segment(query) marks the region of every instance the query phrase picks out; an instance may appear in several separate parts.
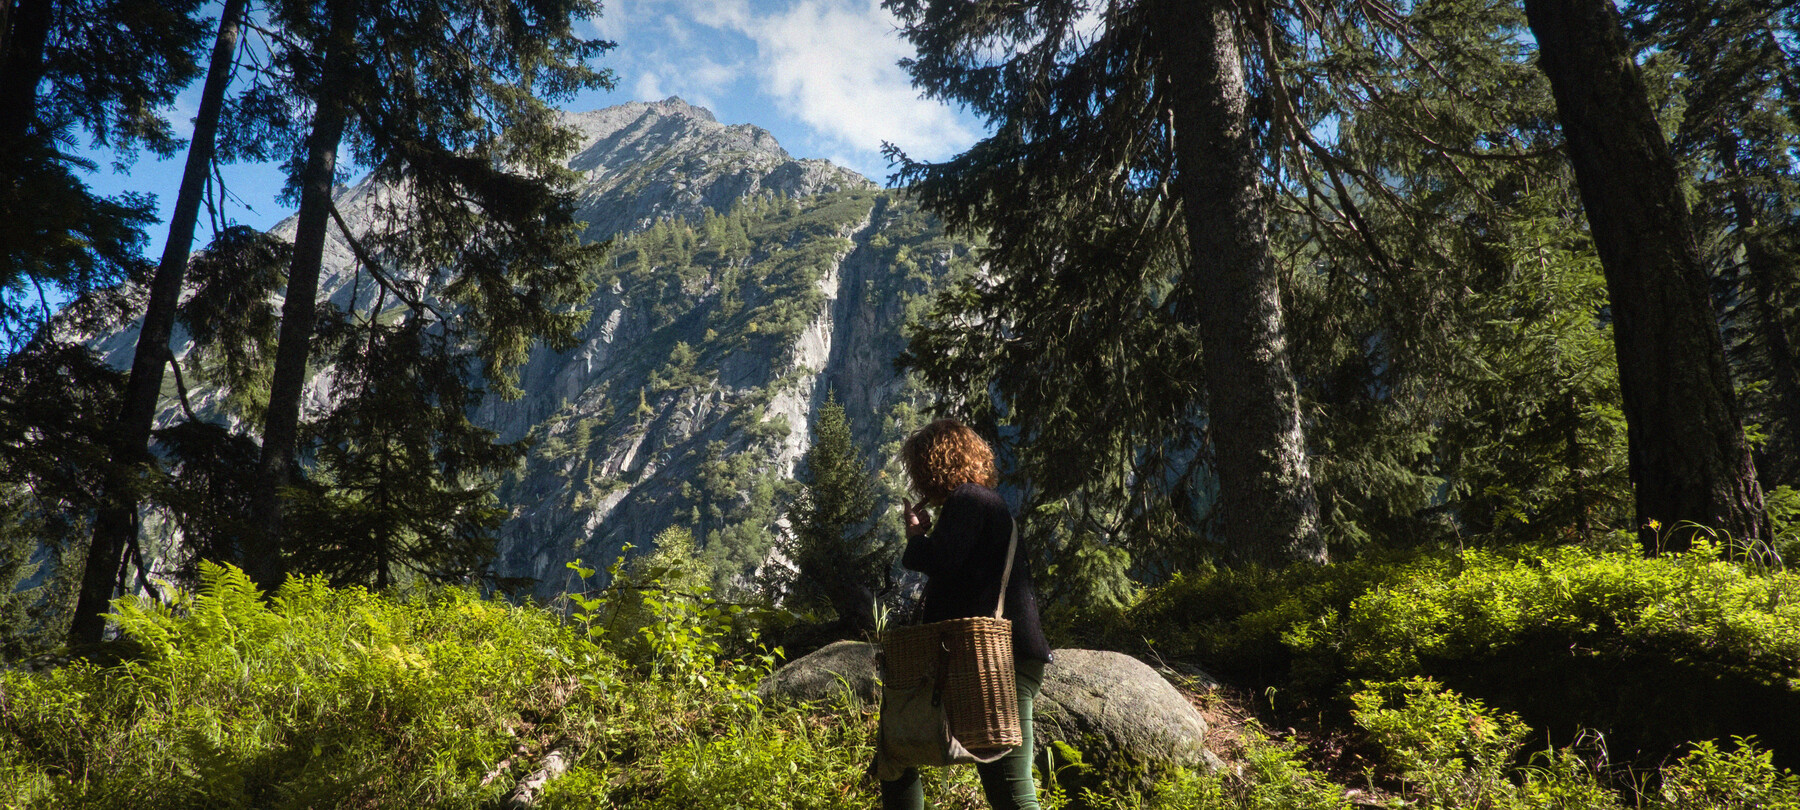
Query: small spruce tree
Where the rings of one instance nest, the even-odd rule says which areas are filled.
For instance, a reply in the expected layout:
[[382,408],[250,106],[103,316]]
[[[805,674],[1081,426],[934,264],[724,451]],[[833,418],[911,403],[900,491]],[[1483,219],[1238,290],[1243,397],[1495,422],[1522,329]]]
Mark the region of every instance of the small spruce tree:
[[842,629],[860,633],[874,630],[873,603],[894,551],[879,540],[872,518],[876,503],[875,479],[853,444],[848,418],[833,393],[819,411],[813,443],[804,458],[799,480],[803,488],[787,513],[790,534],[782,539],[782,549],[794,566],[789,583],[782,583],[789,605],[796,608],[830,608]]

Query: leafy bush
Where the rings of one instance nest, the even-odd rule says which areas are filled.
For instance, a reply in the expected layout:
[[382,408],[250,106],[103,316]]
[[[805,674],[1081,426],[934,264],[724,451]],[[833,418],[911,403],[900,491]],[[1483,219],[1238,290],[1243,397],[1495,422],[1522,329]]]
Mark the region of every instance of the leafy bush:
[[873,787],[859,782],[871,754],[870,724],[861,717],[811,717],[789,709],[769,716],[756,711],[735,715],[728,724],[716,727],[679,714],[675,731],[656,735],[654,717],[642,717],[630,725],[642,735],[630,745],[615,744],[594,752],[566,776],[548,785],[542,806],[547,809],[607,806],[679,810],[698,808],[861,808],[871,804]]
[[1706,545],[1689,554],[1645,559],[1630,553],[1596,554],[1576,547],[1505,555],[1475,551],[1426,560],[1396,571],[1392,581],[1364,592],[1342,614],[1291,627],[1283,639],[1289,647],[1313,653],[1338,652],[1353,675],[1417,674],[1428,661],[1477,658],[1543,633],[1571,642],[1580,652],[1597,654],[1652,650],[1709,661],[1722,668],[1778,680],[1795,689],[1800,673],[1800,577],[1783,572],[1762,575],[1718,558],[1718,547]]
[[1467,700],[1428,679],[1417,678],[1374,685],[1352,696],[1355,720],[1387,754],[1387,763],[1409,794],[1418,796],[1425,807],[1521,808],[1550,806],[1594,808],[1615,807],[1618,800],[1572,750],[1564,749],[1544,752],[1537,756],[1545,764],[1516,770],[1513,765],[1530,730],[1515,714],[1489,711],[1480,701]]
[[1238,754],[1243,764],[1242,770],[1207,773],[1192,771],[1181,773],[1159,784],[1149,796],[1139,800],[1116,800],[1096,806],[1130,807],[1141,806],[1163,810],[1347,810],[1352,806],[1342,787],[1305,763],[1298,745],[1272,740],[1251,728]]
[[1770,752],[1757,749],[1751,740],[1736,738],[1733,750],[1723,750],[1710,740],[1697,743],[1693,749],[1665,772],[1658,799],[1669,808],[1800,808],[1800,778],[1789,772],[1779,771],[1773,766]]
[[[1700,743],[1659,775],[1660,788],[1640,794],[1610,790],[1591,757],[1570,748],[1543,751],[1523,760],[1519,757],[1530,731],[1516,715],[1493,710],[1428,679],[1415,678],[1367,685],[1352,696],[1355,723],[1383,753],[1364,776],[1368,783],[1356,792],[1307,763],[1303,749],[1294,742],[1269,739],[1252,722],[1231,754],[1237,765],[1215,772],[1189,771],[1172,776],[1146,795],[1083,793],[1082,805],[1105,810],[1147,809],[1164,810],[1348,810],[1354,792],[1359,806],[1440,808],[1618,810],[1628,806],[1656,810],[1721,810],[1751,807],[1800,808],[1800,779],[1775,767],[1768,752],[1741,738],[1730,752],[1712,743]],[[1051,790],[1045,807],[1056,809],[1064,797]]]
[[333,589],[317,578],[292,578],[267,602],[239,570],[206,565],[199,592],[168,606],[121,601],[116,618],[138,655],[110,668],[80,662],[43,674],[0,673],[6,703],[0,717],[0,804],[28,807],[156,807],[477,806],[498,798],[501,785],[482,776],[517,747],[539,745],[533,727],[589,693],[580,686],[583,667],[611,668],[610,658],[544,611],[517,609],[461,589],[436,589],[410,599],[393,599],[357,588]]
[[[647,562],[632,573],[615,564],[615,583],[649,587],[627,632],[603,632],[614,601],[641,591],[618,588],[576,597],[571,616],[486,599],[459,588],[400,597],[295,578],[266,601],[236,569],[206,567],[200,590],[168,606],[121,602],[117,616],[130,651],[114,666],[79,661],[46,673],[0,672],[0,804],[9,807],[492,807],[553,747],[572,757],[572,769],[543,788],[544,807],[745,808],[840,808],[868,806],[876,790],[865,774],[875,733],[871,707],[845,706],[825,711],[763,706],[751,688],[776,660],[771,653],[739,653],[742,616],[728,606],[669,594],[661,577],[681,574]],[[1692,745],[1638,796],[1614,793],[1588,760],[1565,748],[1520,759],[1527,728],[1519,717],[1462,697],[1435,680],[1407,678],[1375,683],[1349,697],[1355,719],[1380,755],[1370,777],[1399,791],[1390,803],[1437,807],[1681,808],[1800,807],[1800,780],[1776,767],[1779,755],[1748,742]],[[1297,743],[1269,739],[1251,728],[1226,771],[1178,773],[1146,794],[1097,795],[1079,780],[1045,779],[1045,808],[1347,808],[1350,790],[1309,762]],[[1555,569],[1573,582],[1586,566],[1625,565],[1602,554],[1535,566],[1478,556],[1396,564],[1310,578],[1333,585],[1305,597],[1347,606],[1334,620],[1341,667],[1406,659],[1433,666],[1435,652],[1408,659],[1360,657],[1356,606],[1427,571],[1507,579]],[[926,791],[940,809],[985,807],[972,768],[929,775]],[[1294,609],[1295,594],[1268,598],[1259,632],[1285,634],[1296,660],[1325,657],[1272,617]],[[1719,594],[1755,588],[1701,557],[1656,564],[1723,579]],[[1426,633],[1432,623],[1414,618],[1418,647],[1460,648]],[[1779,650],[1779,620],[1743,632]],[[1505,622],[1462,620],[1455,633],[1490,627],[1503,642]],[[1049,758],[1047,772],[1084,768],[1065,753]],[[1703,628],[1702,611],[1667,626]],[[1422,600],[1449,599],[1413,582]]]
[[1573,547],[1446,551],[1369,558],[1327,567],[1309,566],[1274,572],[1220,572],[1177,579],[1147,595],[1108,631],[1115,638],[1146,638],[1164,655],[1191,657],[1245,685],[1270,686],[1313,703],[1337,701],[1341,684],[1427,676],[1522,715],[1527,722],[1566,744],[1584,729],[1600,729],[1613,741],[1615,756],[1649,765],[1692,740],[1755,734],[1774,750],[1777,763],[1791,767],[1800,755],[1800,730],[1785,720],[1800,712],[1800,576],[1723,560],[1715,546],[1702,545],[1690,553],[1645,559],[1630,551],[1608,552]]
[[[691,533],[680,527],[670,527],[655,538],[655,551],[629,561],[621,554],[608,569],[608,584],[597,593],[581,592],[567,595],[575,607],[571,617],[581,625],[588,637],[611,648],[627,662],[650,676],[681,681],[706,689],[719,673],[731,675],[731,688],[750,690],[761,671],[737,660],[751,650],[759,650],[763,670],[781,653],[762,650],[755,643],[756,625],[776,619],[768,609],[723,603],[713,597],[704,566],[695,559]],[[584,581],[596,573],[576,560],[566,566]]]
[[1427,679],[1382,683],[1352,696],[1355,719],[1386,752],[1401,779],[1426,797],[1432,806],[1493,806],[1513,791],[1504,777],[1529,730],[1514,714],[1491,715],[1478,701],[1465,701]]

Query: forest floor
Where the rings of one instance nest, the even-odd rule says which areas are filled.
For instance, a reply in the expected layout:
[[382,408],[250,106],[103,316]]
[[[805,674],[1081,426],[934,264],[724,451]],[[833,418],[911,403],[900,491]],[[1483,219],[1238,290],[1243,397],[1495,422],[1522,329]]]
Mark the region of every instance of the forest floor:
[[1251,767],[1247,754],[1260,738],[1292,743],[1310,766],[1345,788],[1344,794],[1354,807],[1392,807],[1403,798],[1389,786],[1378,785],[1372,778],[1374,752],[1346,732],[1328,722],[1321,713],[1277,712],[1271,706],[1269,697],[1248,689],[1221,683],[1199,671],[1184,667],[1170,679],[1177,689],[1201,715],[1207,724],[1206,749],[1216,755],[1235,777],[1244,777]]

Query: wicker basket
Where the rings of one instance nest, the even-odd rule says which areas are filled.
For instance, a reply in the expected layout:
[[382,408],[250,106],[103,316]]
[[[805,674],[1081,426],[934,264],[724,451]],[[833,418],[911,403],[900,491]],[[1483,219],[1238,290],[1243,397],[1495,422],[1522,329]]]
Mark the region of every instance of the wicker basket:
[[1010,620],[978,616],[891,629],[881,634],[884,682],[894,686],[919,685],[929,681],[936,683],[952,735],[969,750],[1010,748],[1022,744],[1015,679]]

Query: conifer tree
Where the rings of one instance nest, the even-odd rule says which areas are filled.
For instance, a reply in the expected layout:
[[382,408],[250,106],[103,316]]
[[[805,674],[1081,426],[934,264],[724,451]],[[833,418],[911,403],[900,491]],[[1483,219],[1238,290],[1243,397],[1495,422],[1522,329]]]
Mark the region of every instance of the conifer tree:
[[[916,85],[929,95],[962,103],[986,119],[995,133],[953,160],[931,165],[902,160],[899,177],[912,183],[923,204],[957,230],[984,235],[991,274],[962,294],[1002,320],[1013,338],[1005,351],[1044,357],[1040,370],[993,380],[1031,440],[1062,394],[1042,388],[1085,386],[1118,394],[1117,408],[1151,411],[1144,419],[1172,425],[1173,454],[1192,458],[1193,396],[1173,396],[1204,385],[1212,466],[1216,470],[1223,537],[1231,557],[1265,565],[1326,558],[1286,337],[1277,271],[1268,243],[1262,174],[1265,151],[1249,101],[1256,51],[1244,38],[1262,11],[1215,3],[940,2],[888,0],[920,56],[905,63]],[[908,355],[934,383],[968,396],[986,385],[935,363],[945,349],[929,334]],[[1096,353],[1142,353],[1124,378],[1081,377],[1104,367]]]
[[1551,83],[1590,230],[1607,276],[1641,542],[1648,553],[1685,548],[1693,540],[1689,522],[1722,530],[1743,541],[1768,539],[1761,487],[1756,478],[1706,286],[1695,229],[1674,163],[1636,64],[1626,46],[1617,8],[1606,0],[1526,0],[1526,12],[1540,48],[1540,64]]
[[1606,305],[1605,281],[1579,221],[1579,203],[1556,129],[1548,82],[1537,68],[1523,12],[1517,5],[1448,1],[1389,9],[1379,5],[1322,8],[1300,37],[1269,28],[1266,49],[1283,57],[1269,77],[1272,139],[1281,144],[1273,166],[1277,249],[1289,276],[1296,359],[1313,447],[1323,516],[1336,547],[1590,538],[1629,519],[1629,498],[1610,324],[1596,316]]
[[[92,530],[91,518],[101,499],[101,473],[114,464],[105,435],[123,385],[123,376],[101,363],[86,347],[38,340],[0,362],[0,498],[6,502],[0,510],[0,539],[27,558],[40,555],[57,563],[47,574],[58,580],[77,580],[86,539]],[[60,640],[68,630],[61,623],[72,604],[39,604],[38,610],[55,614],[49,634]],[[117,565],[107,569],[113,577],[124,576]],[[115,579],[107,583],[109,588],[122,584]]]
[[85,134],[97,146],[113,149],[126,161],[142,146],[160,155],[172,154],[180,145],[162,113],[197,72],[196,51],[205,30],[198,0],[5,0],[0,3],[0,334],[11,351],[31,339],[49,316],[49,296],[71,297],[116,284],[143,271],[141,228],[153,221],[153,207],[144,196],[96,197],[74,171],[93,165],[67,152],[67,143]]
[[[283,492],[294,480],[301,429],[300,399],[309,373],[324,241],[334,225],[357,252],[360,269],[432,329],[447,329],[476,349],[486,382],[501,394],[516,394],[507,376],[539,335],[566,342],[576,323],[571,307],[582,299],[584,273],[601,248],[578,245],[561,155],[572,143],[543,98],[560,98],[585,87],[610,86],[610,75],[585,64],[611,45],[575,36],[573,22],[598,15],[598,5],[588,0],[524,3],[483,0],[413,6],[343,0],[322,3],[272,2],[271,18],[283,33],[275,60],[286,72],[268,94],[310,103],[313,111],[290,178],[300,203],[262,438],[263,452],[253,490],[253,509],[260,524],[248,561],[251,574],[266,587],[278,584],[284,567]],[[333,201],[340,145],[351,145],[353,162],[371,166],[373,179],[388,184],[403,201],[379,212],[377,233],[354,234]]]
[[[1271,233],[1323,524],[1337,553],[1370,543],[1418,543],[1489,535],[1562,538],[1606,528],[1616,515],[1624,475],[1609,327],[1593,317],[1605,293],[1584,236],[1569,226],[1577,202],[1554,136],[1548,83],[1536,70],[1521,10],[1504,4],[1441,2],[1416,6],[1235,6],[1271,206]],[[917,328],[906,360],[942,389],[997,392],[959,405],[978,419],[1017,424],[1016,473],[1064,543],[1106,546],[1066,550],[1097,558],[1128,550],[1138,576],[1187,564],[1220,533],[1215,503],[1223,494],[1200,430],[1232,427],[1202,407],[1202,340],[1183,291],[1186,255],[1170,173],[1180,155],[1151,147],[1167,134],[1149,82],[1105,86],[1095,76],[1142,66],[1141,48],[1123,37],[1134,5],[1015,5],[1024,32],[1084,19],[1083,39],[1036,41],[1037,49],[949,49],[1012,17],[941,14],[932,69],[960,79],[979,113],[1006,104],[1040,113],[1008,119],[1011,128],[937,170],[963,184],[923,184],[952,224],[1004,222],[1017,241],[995,240],[988,256],[997,271],[964,278]],[[1116,151],[1088,150],[1101,133],[1122,133]],[[992,54],[1017,56],[1005,67],[982,64]],[[995,88],[1037,88],[1020,99]]]
[[[197,52],[204,28],[199,1],[147,2],[140,0],[4,0],[0,12],[0,332],[10,353],[35,343],[7,361],[14,371],[44,370],[32,358],[62,357],[63,350],[49,345],[50,295],[75,298],[145,277],[141,229],[152,220],[150,200],[138,194],[101,200],[72,171],[92,165],[63,151],[80,134],[130,160],[140,146],[167,156],[181,145],[162,113],[197,71]],[[89,567],[71,638],[99,640],[98,616],[120,573],[121,544],[88,555]],[[82,476],[122,494],[129,486],[149,430],[147,420],[135,454],[116,442],[109,457],[92,458]],[[114,509],[106,537],[116,539],[130,528],[135,515]],[[71,377],[51,402],[71,396],[80,384]],[[86,517],[95,500],[63,503]],[[7,459],[30,468],[29,459]],[[71,458],[83,457],[71,443]],[[64,357],[63,369],[78,364]],[[58,422],[62,415],[39,412]]]
[[1756,453],[1757,474],[1764,488],[1800,484],[1800,361],[1795,341],[1800,329],[1800,163],[1794,158],[1800,145],[1800,66],[1782,45],[1779,32],[1796,25],[1796,11],[1758,3],[1686,0],[1627,5],[1627,30],[1635,47],[1655,53],[1685,80],[1679,92],[1681,119],[1670,145],[1675,160],[1689,166],[1696,191],[1694,216],[1722,315],[1727,354],[1738,375],[1746,421],[1761,422],[1767,437]]
[[466,356],[449,343],[454,337],[422,318],[386,311],[378,298],[365,316],[328,318],[320,323],[321,359],[329,361],[334,390],[343,395],[328,414],[307,426],[306,443],[314,463],[305,480],[290,492],[292,564],[298,570],[323,573],[336,583],[386,587],[404,579],[460,580],[484,569],[492,556],[495,531],[505,513],[492,493],[497,474],[518,463],[525,449],[521,443],[499,444],[493,431],[475,426],[468,415],[481,398]]
[[133,360],[111,438],[114,464],[108,469],[105,497],[96,519],[71,637],[80,642],[98,641],[104,628],[100,616],[110,598],[114,575],[122,563],[122,553],[134,544],[139,502],[134,470],[148,461],[147,450],[162,388],[164,366],[174,361],[169,345],[198,217],[202,192],[214,173],[215,142],[227,87],[233,72],[241,24],[248,0],[227,0],[222,10],[216,39],[202,94],[162,258],[150,283]]
[[892,560],[893,550],[875,541],[875,479],[855,448],[846,414],[833,393],[819,410],[813,441],[804,458],[799,478],[802,489],[787,514],[791,536],[782,549],[796,569],[788,597],[799,605],[829,607],[837,614],[839,625],[855,632],[873,631],[874,597]]

